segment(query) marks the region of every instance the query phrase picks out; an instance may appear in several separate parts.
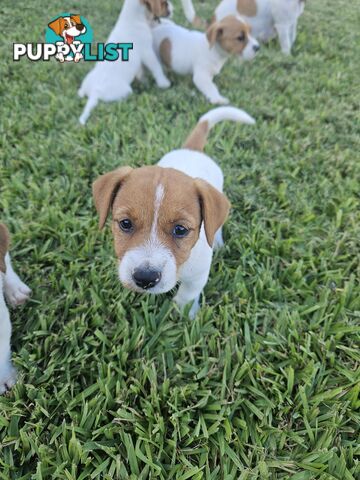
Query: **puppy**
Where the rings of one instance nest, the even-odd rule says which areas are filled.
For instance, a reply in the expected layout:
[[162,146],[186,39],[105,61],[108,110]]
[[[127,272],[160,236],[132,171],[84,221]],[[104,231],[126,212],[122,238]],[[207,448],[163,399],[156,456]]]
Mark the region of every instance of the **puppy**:
[[252,60],[259,49],[259,43],[250,35],[250,27],[239,17],[230,15],[214,23],[208,28],[206,34],[201,32],[184,28],[170,21],[163,22],[154,28],[153,32],[155,49],[164,64],[180,75],[191,74],[195,85],[212,104],[226,104],[230,101],[220,94],[217,87],[213,81],[214,76],[218,74],[227,60],[231,56],[237,56],[245,60]]
[[150,70],[159,88],[168,88],[171,84],[164,74],[160,63],[153,49],[152,42],[152,24],[161,17],[165,17],[171,14],[170,3],[166,0],[125,0],[123,7],[117,22],[106,43],[118,43],[124,40],[133,41],[134,47],[127,62],[117,61],[110,61],[98,62],[94,68],[90,71],[83,81],[78,93],[80,97],[88,96],[88,101],[79,120],[81,124],[85,124],[92,110],[100,100],[107,102],[124,99],[132,93],[131,84],[136,77],[141,77],[143,65]]
[[259,40],[267,41],[278,35],[281,49],[284,54],[290,54],[292,46],[295,43],[298,18],[304,12],[305,0],[222,0],[216,9],[214,19],[216,21],[230,14],[238,13],[244,17],[247,22],[251,25],[253,33]]
[[6,226],[0,223],[0,395],[8,389],[12,387],[16,381],[16,372],[11,362],[11,349],[10,345],[11,333],[11,326],[9,312],[5,302],[4,293],[7,298],[8,302],[14,306],[25,302],[31,293],[30,289],[22,282],[12,268],[10,258],[8,251],[9,245],[9,234]]
[[[50,28],[59,36],[63,37],[64,43],[69,45],[73,43],[77,36],[80,36],[86,32],[86,28],[81,22],[80,15],[72,15],[68,17],[60,17],[48,24],[49,28]],[[66,57],[66,61],[73,61],[78,62],[84,56],[80,53],[76,53],[75,57],[70,56],[70,55]],[[65,59],[63,54],[59,54],[57,57],[63,63]]]
[[255,120],[242,110],[232,107],[219,107],[202,116],[182,148],[168,153],[154,166],[146,166],[134,169],[128,166],[123,167],[99,177],[93,184],[93,195],[96,208],[99,215],[99,228],[103,228],[110,210],[112,214],[112,228],[115,250],[118,261],[118,272],[120,280],[124,286],[138,292],[163,293],[172,290],[179,281],[180,286],[174,299],[180,308],[193,301],[189,316],[194,317],[199,307],[199,297],[208,279],[211,264],[213,249],[222,245],[222,227],[228,215],[230,204],[223,192],[223,175],[221,169],[210,157],[203,153],[208,133],[214,125],[223,120],[230,120],[254,125]]

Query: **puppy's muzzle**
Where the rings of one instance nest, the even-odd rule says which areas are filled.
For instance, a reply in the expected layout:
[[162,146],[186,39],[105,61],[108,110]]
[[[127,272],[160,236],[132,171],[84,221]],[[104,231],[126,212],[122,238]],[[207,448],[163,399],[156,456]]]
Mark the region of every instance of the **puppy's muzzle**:
[[137,286],[145,290],[151,289],[160,282],[161,278],[161,273],[157,270],[149,268],[136,268],[132,276],[134,281]]

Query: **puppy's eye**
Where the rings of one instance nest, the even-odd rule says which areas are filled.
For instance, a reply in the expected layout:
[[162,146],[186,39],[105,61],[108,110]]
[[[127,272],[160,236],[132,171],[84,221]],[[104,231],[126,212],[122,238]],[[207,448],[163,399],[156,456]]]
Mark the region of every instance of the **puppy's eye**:
[[245,34],[243,33],[237,37],[237,40],[241,42],[243,42],[245,39]]
[[174,228],[172,233],[174,237],[178,238],[182,238],[188,235],[189,231],[187,228],[181,225],[176,225]]
[[126,219],[122,219],[124,220],[119,221],[119,228],[123,231],[127,233],[131,232],[133,229],[133,225],[131,221],[132,220]]
[[65,23],[64,28],[66,29],[70,28],[69,27],[68,23]]

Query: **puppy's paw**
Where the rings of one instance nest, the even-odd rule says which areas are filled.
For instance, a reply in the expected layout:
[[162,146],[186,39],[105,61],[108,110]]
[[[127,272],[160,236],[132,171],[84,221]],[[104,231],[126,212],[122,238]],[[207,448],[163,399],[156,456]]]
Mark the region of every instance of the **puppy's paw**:
[[157,86],[162,89],[166,89],[170,87],[171,86],[171,82],[165,77],[164,78],[157,81]]
[[5,276],[4,289],[5,294],[7,301],[11,304],[9,305],[15,306],[20,305],[26,302],[29,297],[31,293],[31,289],[24,283],[20,279],[16,274]]
[[210,100],[212,104],[225,105],[230,103],[229,99],[225,97],[221,96],[210,99]]
[[0,395],[11,389],[15,384],[17,375],[16,374],[16,370],[12,365],[10,361],[9,361],[5,363],[6,364],[0,366]]

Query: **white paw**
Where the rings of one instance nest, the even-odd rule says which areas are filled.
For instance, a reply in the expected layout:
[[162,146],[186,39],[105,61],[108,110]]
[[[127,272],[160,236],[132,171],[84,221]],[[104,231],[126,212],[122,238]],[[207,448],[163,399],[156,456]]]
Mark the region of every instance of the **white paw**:
[[0,366],[0,395],[4,393],[15,385],[16,381],[16,371],[15,369],[12,365],[10,361],[7,361],[4,366]]
[[221,96],[220,96],[210,99],[210,100],[212,104],[216,104],[225,105],[230,103],[229,99],[225,97]]
[[199,300],[197,299],[195,299],[191,308],[189,312],[189,318],[193,320],[196,316],[197,313],[200,308]]
[[171,82],[165,77],[162,79],[157,81],[157,85],[159,88],[166,89],[170,87],[171,86]]
[[29,287],[24,283],[20,279],[14,272],[13,274],[5,275],[4,290],[6,298],[10,305],[15,306],[20,305],[26,302],[30,295],[31,291]]

